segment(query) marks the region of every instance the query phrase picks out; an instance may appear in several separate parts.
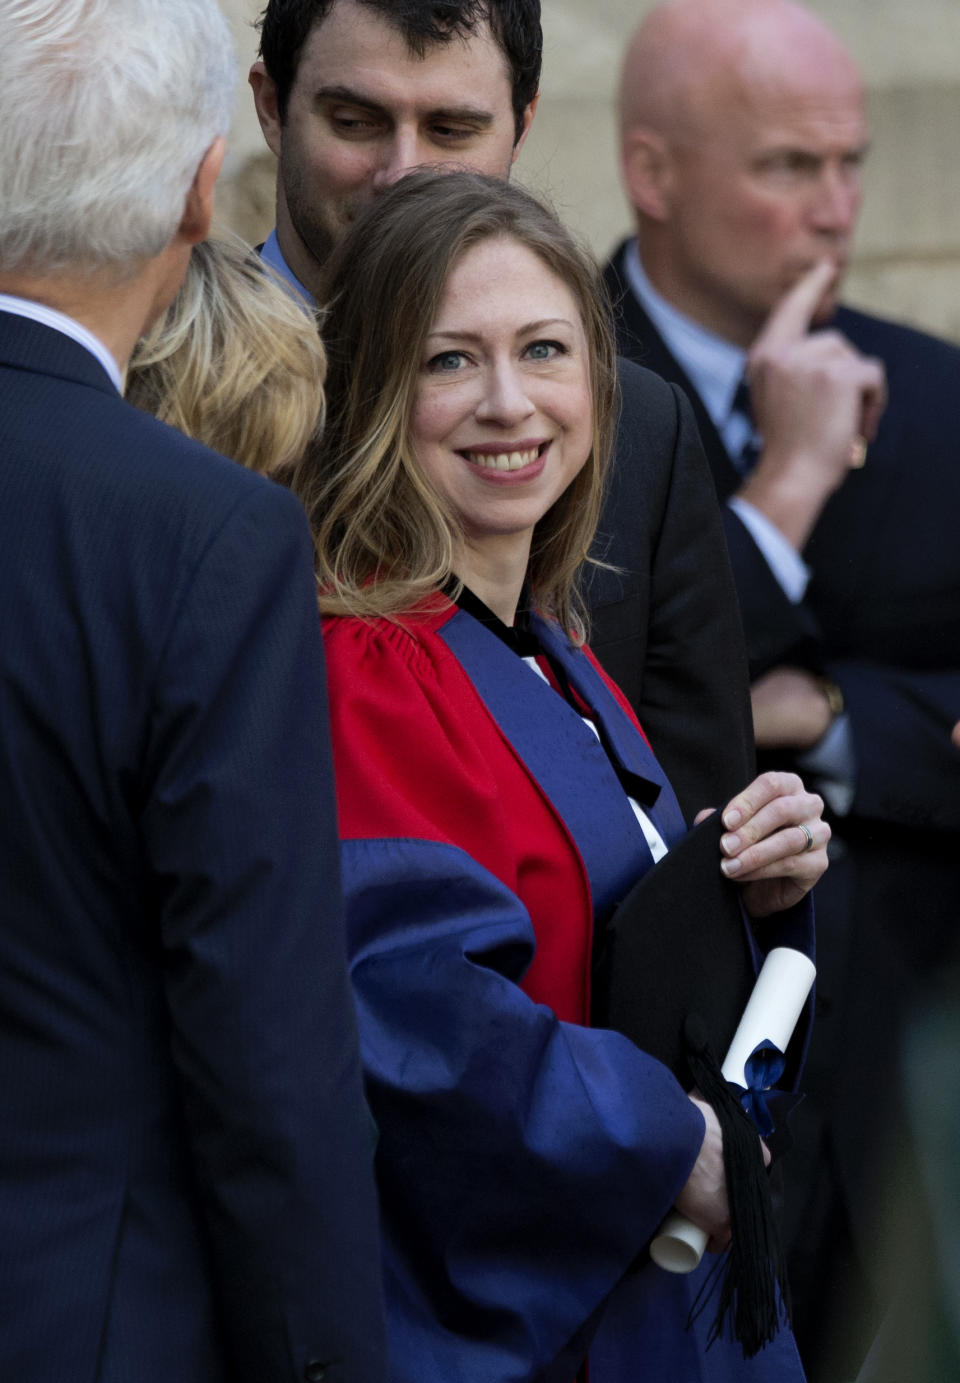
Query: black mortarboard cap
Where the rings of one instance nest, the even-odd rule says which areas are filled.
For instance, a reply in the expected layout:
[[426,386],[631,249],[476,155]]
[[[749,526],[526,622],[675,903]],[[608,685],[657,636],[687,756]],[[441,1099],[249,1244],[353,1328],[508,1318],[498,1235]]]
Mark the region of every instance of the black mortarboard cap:
[[669,849],[668,855],[643,876],[617,908],[598,937],[593,976],[592,1023],[619,1031],[668,1066],[687,1091],[695,1087],[714,1108],[722,1125],[732,1241],[711,1338],[720,1334],[728,1317],[747,1358],[758,1352],[789,1319],[789,1299],[783,1257],[775,1227],[757,1130],[719,1071],[755,983],[756,965],[737,886],[722,875],[719,839],[724,830],[720,814],[716,813]]

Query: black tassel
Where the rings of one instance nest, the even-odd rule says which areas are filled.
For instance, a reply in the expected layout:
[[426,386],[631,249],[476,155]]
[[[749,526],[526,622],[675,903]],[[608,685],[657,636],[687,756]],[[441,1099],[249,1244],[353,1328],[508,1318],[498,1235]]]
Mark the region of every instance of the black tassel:
[[774,1339],[781,1328],[790,1324],[790,1303],[785,1260],[772,1208],[769,1183],[757,1130],[740,1102],[738,1087],[727,1084],[709,1044],[705,1028],[696,1017],[688,1017],[684,1030],[690,1074],[700,1095],[713,1107],[722,1129],[724,1164],[730,1214],[731,1244],[719,1279],[712,1273],[691,1312],[691,1321],[697,1318],[719,1288],[717,1311],[708,1335],[708,1348],[729,1328],[748,1360]]

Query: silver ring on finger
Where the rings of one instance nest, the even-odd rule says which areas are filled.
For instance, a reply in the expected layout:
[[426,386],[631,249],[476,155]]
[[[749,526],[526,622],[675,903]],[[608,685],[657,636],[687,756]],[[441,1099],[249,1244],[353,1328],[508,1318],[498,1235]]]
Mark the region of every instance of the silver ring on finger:
[[805,843],[797,853],[805,853],[814,848],[814,840],[813,835],[809,828],[804,823],[798,823],[800,829],[803,833],[805,837]]

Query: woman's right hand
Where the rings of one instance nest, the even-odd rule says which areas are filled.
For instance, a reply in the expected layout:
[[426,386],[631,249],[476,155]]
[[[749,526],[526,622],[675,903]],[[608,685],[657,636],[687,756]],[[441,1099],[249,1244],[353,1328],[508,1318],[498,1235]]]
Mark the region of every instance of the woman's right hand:
[[685,1185],[675,1203],[677,1210],[709,1236],[707,1248],[709,1252],[722,1252],[730,1241],[729,1211],[723,1159],[723,1143],[720,1125],[712,1106],[693,1093],[687,1097],[694,1103],[704,1117],[706,1127],[703,1142],[695,1164]]
[[[725,1178],[722,1131],[715,1112],[711,1106],[694,1092],[687,1096],[704,1117],[706,1127],[703,1142],[696,1162],[685,1185],[675,1203],[676,1209],[709,1236],[707,1251],[713,1253],[724,1252],[730,1241],[729,1208]],[[770,1164],[771,1156],[765,1144],[761,1141],[765,1167]]]

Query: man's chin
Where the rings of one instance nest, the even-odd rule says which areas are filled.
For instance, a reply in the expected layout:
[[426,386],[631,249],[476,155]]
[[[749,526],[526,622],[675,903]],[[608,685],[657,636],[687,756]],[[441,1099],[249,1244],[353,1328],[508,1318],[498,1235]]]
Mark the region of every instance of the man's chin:
[[335,229],[326,225],[312,224],[308,227],[298,228],[300,237],[315,263],[321,267],[326,264],[335,248],[346,232],[347,227],[339,227]]
[[338,209],[336,219],[322,223],[313,223],[309,229],[309,238],[304,237],[310,251],[320,263],[324,263],[352,229],[353,224],[364,214],[371,202],[365,202],[354,206]]

